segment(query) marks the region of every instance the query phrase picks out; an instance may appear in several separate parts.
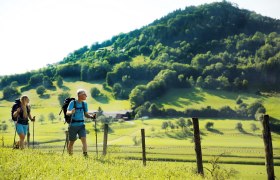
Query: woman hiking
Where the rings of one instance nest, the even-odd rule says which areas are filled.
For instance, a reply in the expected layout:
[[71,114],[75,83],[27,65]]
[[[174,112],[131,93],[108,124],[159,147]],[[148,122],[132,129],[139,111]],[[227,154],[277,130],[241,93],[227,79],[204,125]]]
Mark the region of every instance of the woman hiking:
[[24,149],[24,142],[28,129],[28,120],[35,121],[35,116],[32,117],[31,114],[31,109],[29,105],[29,100],[28,96],[24,95],[20,98],[20,106],[13,114],[14,117],[17,118],[16,125],[15,123],[17,133],[19,137],[19,147],[20,149]]

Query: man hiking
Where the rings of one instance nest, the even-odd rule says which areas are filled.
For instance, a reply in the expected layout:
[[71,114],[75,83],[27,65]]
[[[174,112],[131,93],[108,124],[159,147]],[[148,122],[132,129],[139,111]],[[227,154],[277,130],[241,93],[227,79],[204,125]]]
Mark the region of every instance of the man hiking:
[[78,89],[77,92],[78,99],[76,100],[72,100],[69,104],[66,114],[73,116],[71,117],[71,121],[69,124],[69,140],[68,151],[69,155],[73,155],[73,146],[75,142],[77,139],[77,134],[81,140],[83,147],[83,154],[86,158],[88,156],[87,151],[86,131],[85,126],[84,120],[84,116],[88,118],[93,118],[94,116],[89,114],[88,111],[88,106],[86,102],[85,101],[87,97],[86,91],[82,89]]

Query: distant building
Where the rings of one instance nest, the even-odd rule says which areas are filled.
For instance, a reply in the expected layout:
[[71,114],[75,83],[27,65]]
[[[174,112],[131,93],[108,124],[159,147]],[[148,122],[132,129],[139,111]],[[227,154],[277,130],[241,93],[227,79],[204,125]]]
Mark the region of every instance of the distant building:
[[[118,111],[114,111],[110,112],[111,111],[107,112],[109,111],[105,112],[104,110],[103,114],[104,116],[113,118],[117,120],[122,119],[128,121],[126,120],[131,120],[131,116],[132,110],[122,110]],[[92,112],[88,112],[91,113],[95,113],[98,111],[90,111]]]

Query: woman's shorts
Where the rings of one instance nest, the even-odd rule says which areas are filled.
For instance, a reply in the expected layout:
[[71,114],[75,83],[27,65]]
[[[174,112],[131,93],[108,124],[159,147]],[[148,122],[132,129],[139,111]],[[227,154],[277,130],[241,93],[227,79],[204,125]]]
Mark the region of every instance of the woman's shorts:
[[77,140],[77,133],[79,137],[79,138],[86,137],[86,134],[85,125],[81,125],[83,126],[70,126],[69,129],[69,139],[70,141],[74,141]]
[[29,125],[24,125],[17,123],[16,126],[16,130],[18,134],[22,134],[26,135],[27,134],[28,126]]

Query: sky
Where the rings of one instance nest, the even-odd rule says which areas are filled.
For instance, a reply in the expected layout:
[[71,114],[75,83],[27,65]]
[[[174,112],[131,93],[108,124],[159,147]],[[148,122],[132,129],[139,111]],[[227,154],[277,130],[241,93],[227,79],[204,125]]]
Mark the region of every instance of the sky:
[[[70,53],[86,45],[90,47],[93,43],[108,40],[121,33],[126,33],[149,24],[158,19],[177,9],[183,9],[188,6],[193,5],[197,5],[220,1],[218,0],[0,0],[0,75],[20,74],[28,71],[35,70],[60,61]],[[236,4],[239,8],[254,11],[259,14],[277,19],[280,19],[280,0],[227,0]]]

